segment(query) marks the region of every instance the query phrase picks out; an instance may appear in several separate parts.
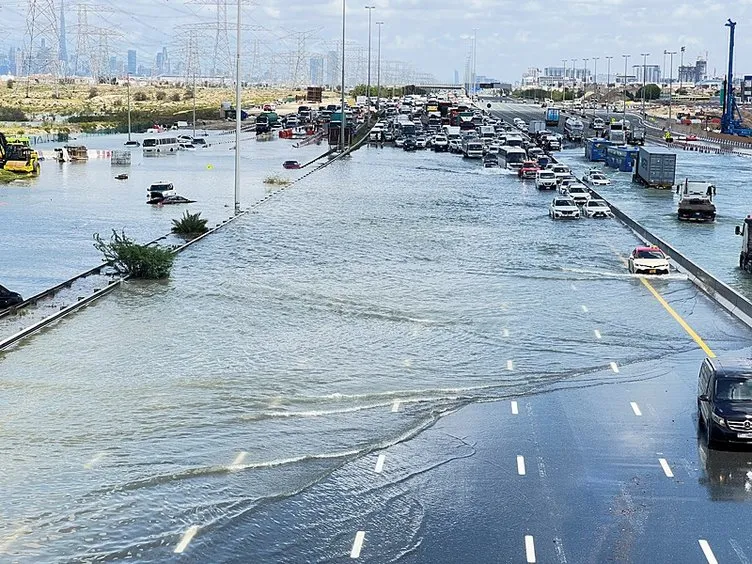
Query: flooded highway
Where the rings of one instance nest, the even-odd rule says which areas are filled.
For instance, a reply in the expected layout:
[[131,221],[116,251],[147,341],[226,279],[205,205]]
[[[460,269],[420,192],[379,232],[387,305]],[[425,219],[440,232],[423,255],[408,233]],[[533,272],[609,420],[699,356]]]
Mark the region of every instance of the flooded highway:
[[[550,221],[547,210],[552,196],[503,171],[449,154],[370,146],[321,170],[180,255],[168,282],[128,282],[106,298],[0,356],[0,442],[4,449],[0,511],[0,558],[16,562],[178,561],[195,562],[486,562],[709,562],[708,549],[721,562],[748,562],[752,544],[744,526],[752,493],[752,454],[708,451],[698,440],[695,421],[697,371],[706,353],[749,356],[751,333],[679,274],[644,280],[628,273],[623,261],[638,240],[616,220]],[[77,175],[46,162],[38,187],[0,189],[9,221],[3,228],[2,278],[28,293],[97,263],[90,232],[122,227],[143,239],[164,234],[182,209],[153,209],[142,202],[147,183],[167,178],[214,221],[230,215],[233,152],[215,147],[205,160],[192,154],[135,165],[123,196],[106,161],[86,163]],[[260,181],[291,157],[289,142],[247,143],[247,204],[265,193]],[[30,248],[40,249],[22,272],[13,268]],[[670,311],[690,324],[699,339],[689,336]]]

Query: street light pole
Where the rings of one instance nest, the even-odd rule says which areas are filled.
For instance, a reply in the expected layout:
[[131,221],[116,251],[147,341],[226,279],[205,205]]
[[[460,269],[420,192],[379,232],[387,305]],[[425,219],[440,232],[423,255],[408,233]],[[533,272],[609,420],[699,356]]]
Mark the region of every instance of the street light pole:
[[673,71],[673,56],[677,53],[669,50],[668,54],[670,55],[669,76],[669,118],[668,122],[669,132],[671,131],[672,117],[672,93]]
[[563,70],[562,92],[562,102],[566,101],[566,82],[567,76],[566,71],[567,71],[566,67],[567,59],[562,59],[564,65]]
[[381,27],[384,22],[382,21],[377,21],[376,24],[378,28],[378,36],[377,59],[377,95],[376,108],[378,112],[380,109],[380,67],[381,31]]
[[341,123],[340,132],[340,153],[344,152],[344,143],[346,123],[345,102],[345,29],[346,0],[342,0],[342,47],[341,58],[342,56],[341,65],[341,116],[340,125]]
[[585,95],[587,94],[587,66],[589,59],[590,58],[583,58],[584,63],[583,84],[584,82],[583,95],[583,103],[585,99]]
[[[606,56],[605,58],[607,61],[607,83],[606,88],[607,94],[608,94],[610,86],[610,73],[611,61],[613,58],[613,56]],[[610,112],[610,106],[607,99],[606,105],[607,113],[607,117],[609,116]]]
[[234,210],[236,214],[240,212],[240,148],[241,116],[242,112],[241,105],[241,78],[240,74],[241,26],[241,0],[237,0],[236,57],[235,82],[236,80],[235,105],[236,115],[235,144],[235,160],[234,183]]
[[624,70],[623,83],[624,89],[623,108],[624,120],[626,120],[626,112],[627,90],[627,67],[630,56],[629,54],[623,54],[624,60]]
[[643,69],[642,102],[642,107],[641,111],[644,119],[645,115],[645,99],[646,77],[646,57],[650,55],[649,53],[640,53],[643,58]]
[[474,96],[476,92],[476,84],[477,78],[476,80],[477,47],[477,28],[474,28],[473,43],[472,66],[472,92]]
[[367,89],[366,93],[367,99],[367,107],[369,118],[370,120],[371,94],[370,88],[371,80],[371,35],[372,37],[371,28],[372,11],[376,6],[364,6],[368,11],[368,52],[367,75]]
[[680,89],[683,88],[683,77],[684,77],[681,71],[681,69],[684,65],[683,64],[683,58],[685,50],[685,46],[680,47],[680,62],[679,73],[680,85]]

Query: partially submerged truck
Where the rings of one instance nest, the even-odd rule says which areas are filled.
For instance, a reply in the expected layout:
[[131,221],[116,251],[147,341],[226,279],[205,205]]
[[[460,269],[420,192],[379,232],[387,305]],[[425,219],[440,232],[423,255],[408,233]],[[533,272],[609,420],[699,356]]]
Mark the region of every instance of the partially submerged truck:
[[690,181],[686,178],[684,183],[677,185],[677,192],[680,196],[678,207],[678,220],[689,221],[711,222],[715,220],[716,214],[716,207],[713,201],[716,191],[716,187],[711,183],[703,181]]
[[742,226],[736,226],[735,231],[736,234],[742,236],[742,245],[739,260],[739,267],[744,271],[752,273],[752,242],[750,238],[750,234],[752,230],[752,215],[747,215]]
[[638,154],[632,181],[653,188],[659,188],[670,189],[675,185],[676,162],[677,154],[664,147],[640,147]]

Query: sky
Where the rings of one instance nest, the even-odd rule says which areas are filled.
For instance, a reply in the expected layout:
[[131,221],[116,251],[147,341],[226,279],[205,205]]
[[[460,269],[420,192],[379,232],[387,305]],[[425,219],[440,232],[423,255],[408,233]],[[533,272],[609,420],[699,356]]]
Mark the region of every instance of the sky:
[[[476,73],[509,82],[517,82],[528,67],[563,66],[562,60],[578,59],[580,69],[586,56],[592,73],[594,57],[599,57],[598,74],[606,74],[606,56],[613,56],[612,73],[623,66],[622,54],[631,54],[630,66],[643,60],[639,53],[650,53],[646,63],[663,66],[663,50],[678,51],[685,45],[685,64],[709,53],[708,74],[725,74],[729,30],[723,25],[729,17],[737,22],[735,74],[752,74],[752,0],[703,0],[660,2],[649,0],[373,0],[357,2],[347,0],[346,39],[367,46],[368,14],[365,4],[373,5],[373,57],[376,57],[376,21],[382,21],[382,60],[400,60],[412,63],[418,70],[433,74],[439,82],[451,82],[457,69],[461,80],[474,33],[476,35]],[[108,37],[110,52],[124,58],[128,49],[136,48],[141,60],[150,62],[161,46],[179,50],[176,27],[214,21],[216,11],[209,0],[86,0],[100,9],[88,11],[88,25],[119,31],[120,35]],[[294,50],[300,45],[300,32],[305,32],[305,53],[326,52],[341,35],[342,0],[253,0],[243,5],[243,20],[253,26],[244,33],[259,40],[255,52]],[[27,0],[0,0],[0,49],[7,51],[8,46],[24,42]],[[66,0],[67,50],[72,54],[77,46],[77,0]],[[228,0],[228,16],[231,26],[235,20],[235,6]],[[251,45],[247,50],[248,58],[255,53]],[[679,65],[679,55],[674,56],[674,67]]]

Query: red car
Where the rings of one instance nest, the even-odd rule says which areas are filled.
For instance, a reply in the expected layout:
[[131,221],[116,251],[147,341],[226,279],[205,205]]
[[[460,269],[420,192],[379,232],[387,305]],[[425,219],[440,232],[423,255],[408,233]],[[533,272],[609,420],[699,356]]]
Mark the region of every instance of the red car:
[[283,163],[283,168],[286,169],[300,169],[301,167],[300,163],[297,161],[292,160],[288,160]]
[[686,136],[684,140],[687,141],[697,141],[697,136],[692,134]]
[[518,171],[518,177],[524,179],[535,179],[536,174],[540,167],[538,165],[535,161],[524,161],[522,167]]

